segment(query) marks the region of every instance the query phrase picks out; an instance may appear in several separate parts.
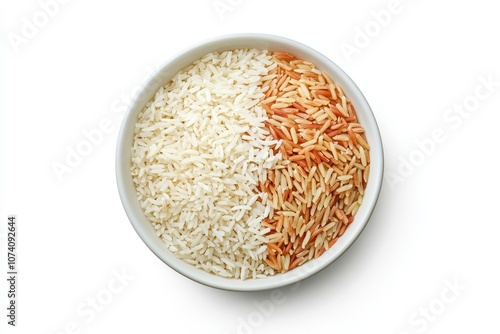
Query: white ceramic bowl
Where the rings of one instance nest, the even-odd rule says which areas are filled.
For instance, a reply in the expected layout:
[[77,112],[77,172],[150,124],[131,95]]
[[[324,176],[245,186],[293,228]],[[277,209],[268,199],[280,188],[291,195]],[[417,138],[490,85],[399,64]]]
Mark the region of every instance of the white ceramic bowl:
[[[220,289],[243,291],[252,291],[276,288],[297,282],[319,272],[337,259],[353,244],[365,227],[377,202],[383,179],[383,148],[378,126],[368,103],[355,83],[332,61],[317,51],[303,44],[286,38],[263,34],[236,34],[223,36],[204,41],[178,54],[163,65],[142,87],[130,105],[124,119],[119,133],[116,157],[116,169],[118,189],[124,208],[133,227],[144,242],[162,261],[181,274],[197,282]],[[230,50],[239,48],[254,48],[288,52],[300,58],[311,62],[327,74],[342,87],[345,93],[351,100],[356,110],[359,121],[365,128],[367,140],[371,147],[370,154],[371,161],[370,174],[363,201],[353,221],[344,234],[333,247],[317,259],[312,260],[286,273],[255,280],[244,280],[223,278],[206,272],[180,260],[167,250],[163,242],[155,236],[152,224],[145,217],[139,204],[130,172],[131,160],[131,151],[134,127],[139,113],[160,87],[168,82],[175,74],[206,54],[212,52]]]

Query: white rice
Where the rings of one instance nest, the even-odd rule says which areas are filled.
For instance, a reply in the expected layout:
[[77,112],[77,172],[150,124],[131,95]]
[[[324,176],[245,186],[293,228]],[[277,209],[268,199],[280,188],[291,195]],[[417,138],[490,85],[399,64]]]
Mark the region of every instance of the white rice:
[[265,234],[270,231],[262,226],[262,219],[273,215],[273,207],[266,194],[258,192],[258,182],[265,182],[268,170],[281,158],[280,154],[275,155],[270,147],[279,143],[265,138],[270,135],[263,123],[267,118],[266,112],[257,105],[263,97],[263,78],[276,65],[265,50],[246,49],[208,54],[186,69],[179,72],[166,86],[162,87],[139,115],[135,130],[131,171],[140,203],[146,216],[154,225],[157,236],[161,237],[169,250],[179,258],[199,268],[224,277],[249,278],[259,278],[274,274],[274,270],[265,263],[267,238]]

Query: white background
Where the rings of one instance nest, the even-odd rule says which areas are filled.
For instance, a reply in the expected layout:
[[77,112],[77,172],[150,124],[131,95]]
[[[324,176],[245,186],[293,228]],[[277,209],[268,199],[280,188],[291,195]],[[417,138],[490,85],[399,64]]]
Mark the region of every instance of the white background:
[[[298,1],[220,0],[232,6],[219,16],[212,0],[186,1],[121,1],[71,0],[59,6],[45,23],[40,0],[0,1],[0,74],[1,216],[1,324],[7,333],[273,333],[279,332],[336,333],[499,333],[500,295],[498,193],[500,79],[498,35],[500,24],[494,2],[488,0],[460,1],[401,0],[396,14],[381,28],[372,14],[388,8],[390,1]],[[347,72],[364,92],[377,118],[385,145],[386,173],[395,177],[404,160],[418,161],[384,185],[376,211],[362,236],[343,257],[325,270],[294,288],[283,288],[280,302],[271,305],[271,292],[239,293],[215,290],[183,278],[156,258],[134,232],[121,206],[115,183],[114,158],[117,134],[128,98],[156,67],[184,48],[210,37],[235,32],[263,32],[293,38],[323,52]],[[5,228],[8,214],[18,215],[18,327],[6,328],[6,263]],[[86,139],[83,132],[97,129],[102,120],[110,120],[111,128],[92,151],[59,179],[53,169],[54,162],[64,164],[69,151]],[[428,145],[427,155],[420,154],[416,141],[428,140],[436,128],[443,129],[446,141]],[[466,101],[472,106],[468,117],[446,121],[447,110]],[[473,97],[482,77],[497,82],[489,96],[479,100]],[[40,27],[19,44],[12,43],[13,35],[21,39],[26,20],[33,22],[35,16]],[[107,304],[93,316],[88,302],[99,295]],[[129,278],[125,283],[115,282],[113,276],[123,270]],[[361,44],[359,30],[370,29],[371,36]],[[350,56],[341,50],[349,44],[358,49]],[[457,293],[446,290],[449,283],[461,285]],[[427,319],[421,314],[431,307]],[[258,310],[260,305],[267,305],[267,311]],[[111,293],[110,284],[120,292]]]

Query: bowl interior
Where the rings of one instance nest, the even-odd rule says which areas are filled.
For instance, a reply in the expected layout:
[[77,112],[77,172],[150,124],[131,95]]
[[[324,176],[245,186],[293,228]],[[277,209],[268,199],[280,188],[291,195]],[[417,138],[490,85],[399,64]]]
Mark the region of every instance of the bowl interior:
[[[222,289],[244,291],[250,291],[270,289],[294,283],[308,277],[324,268],[342,255],[357,238],[367,223],[377,201],[382,182],[383,172],[383,148],[377,124],[369,105],[358,87],[341,69],[330,60],[318,52],[298,42],[277,36],[258,34],[239,34],[219,37],[196,45],[180,53],[164,64],[141,88],[129,107],[122,124],[118,139],[116,167],[118,189],[125,210],[135,230],[150,249],[163,261],[179,273],[202,284]],[[153,227],[143,213],[136,196],[136,192],[130,172],[134,127],[139,113],[159,88],[167,83],[175,74],[206,54],[211,52],[231,50],[240,48],[253,48],[289,52],[302,59],[312,62],[320,70],[326,73],[340,85],[355,107],[359,121],[364,127],[367,140],[370,145],[370,174],[362,204],[357,212],[354,220],[334,246],[317,259],[312,260],[286,273],[255,280],[244,280],[224,278],[206,272],[180,260],[167,250],[162,241],[155,235]]]

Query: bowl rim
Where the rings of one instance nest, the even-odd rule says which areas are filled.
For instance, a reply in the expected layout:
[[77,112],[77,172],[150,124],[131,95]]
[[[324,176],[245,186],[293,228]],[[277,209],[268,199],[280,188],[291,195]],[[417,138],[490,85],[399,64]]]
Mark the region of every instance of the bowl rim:
[[[241,291],[258,291],[278,288],[301,281],[321,271],[341,257],[359,237],[369,221],[376,205],[382,188],[384,164],[383,144],[378,125],[372,110],[362,92],[352,79],[337,65],[318,51],[306,45],[291,39],[275,35],[258,33],[241,33],[222,35],[204,40],[178,52],[159,67],[138,90],[129,105],[121,123],[117,141],[115,161],[116,179],[118,191],[122,204],[129,220],[135,231],[150,250],[161,260],[170,267],[187,278],[207,286],[224,290]],[[213,51],[222,51],[216,46],[221,45],[233,45],[243,44],[257,40],[263,43],[285,45],[311,56],[326,66],[322,71],[335,73],[334,81],[340,84],[347,96],[352,100],[354,96],[357,101],[356,109],[357,117],[366,119],[362,123],[363,127],[369,126],[371,130],[370,149],[370,158],[371,164],[376,160],[376,168],[370,167],[370,176],[365,195],[370,186],[370,198],[364,198],[356,217],[363,207],[365,213],[361,222],[357,222],[358,226],[354,231],[350,231],[351,226],[332,248],[316,259],[311,260],[296,268],[284,274],[278,274],[261,279],[252,279],[242,280],[234,278],[226,278],[209,273],[195,267],[177,258],[164,247],[159,247],[158,240],[164,245],[162,241],[152,233],[152,225],[148,220],[151,230],[147,232],[141,223],[146,219],[141,208],[141,213],[137,212],[138,201],[135,193],[127,190],[132,180],[130,173],[130,161],[126,159],[131,147],[127,145],[129,136],[133,137],[133,132],[129,135],[129,129],[137,121],[137,116],[159,87],[163,86],[179,70],[169,71],[173,64],[186,63],[186,58],[197,51],[208,48]],[[327,257],[326,255],[336,247],[336,252]],[[347,241],[345,238],[349,231],[350,236]],[[198,58],[187,62],[188,65]],[[317,66],[318,61],[312,62]],[[232,49],[240,48],[236,46]]]

